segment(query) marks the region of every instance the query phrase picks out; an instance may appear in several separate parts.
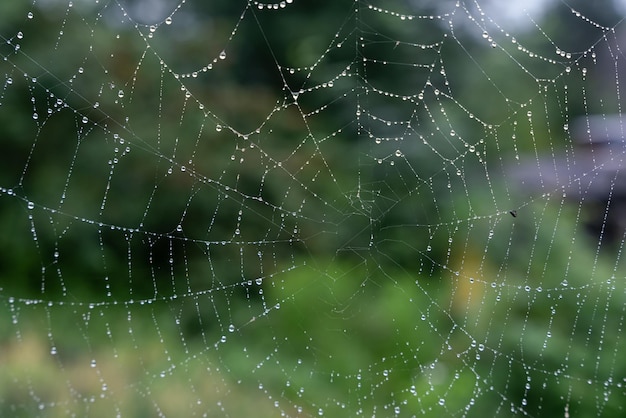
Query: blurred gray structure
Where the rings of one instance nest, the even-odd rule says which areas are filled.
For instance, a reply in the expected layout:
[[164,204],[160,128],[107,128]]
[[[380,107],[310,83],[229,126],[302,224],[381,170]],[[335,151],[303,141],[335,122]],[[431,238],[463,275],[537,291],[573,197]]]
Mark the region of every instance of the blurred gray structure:
[[512,177],[519,185],[523,193],[535,194],[563,192],[568,201],[581,205],[585,221],[591,234],[607,242],[621,240],[626,230],[626,117],[621,115],[591,115],[577,118],[568,129],[572,140],[572,145],[567,149],[524,161],[512,171]]

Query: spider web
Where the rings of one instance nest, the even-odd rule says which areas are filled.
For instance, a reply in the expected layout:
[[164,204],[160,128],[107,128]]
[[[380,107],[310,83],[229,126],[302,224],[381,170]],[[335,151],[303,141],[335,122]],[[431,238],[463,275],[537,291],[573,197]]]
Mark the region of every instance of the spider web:
[[291,0],[276,3],[177,1],[48,1],[0,5],[1,70],[0,107],[0,312],[0,412],[9,416],[618,416],[624,414],[626,365],[622,358],[625,299],[623,249],[625,240],[624,133],[621,121],[622,25],[612,8],[562,2],[507,20],[495,2],[345,1],[322,4]]

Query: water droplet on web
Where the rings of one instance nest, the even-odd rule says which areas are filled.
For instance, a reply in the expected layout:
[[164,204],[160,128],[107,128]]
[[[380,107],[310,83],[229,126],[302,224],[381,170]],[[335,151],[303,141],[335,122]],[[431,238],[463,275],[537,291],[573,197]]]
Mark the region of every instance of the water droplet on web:
[[172,19],[171,17],[167,17],[165,21],[166,25],[170,25],[172,23]]
[[54,346],[52,346],[50,352],[51,355],[56,355],[57,353],[57,348]]
[[215,126],[215,130],[218,132],[222,131],[222,126],[218,124],[218,125]]
[[226,59],[226,53],[227,52],[224,51],[220,52],[219,57],[219,59],[223,60]]
[[34,203],[29,201],[27,204],[27,208],[31,210],[34,209],[35,206]]
[[18,39],[23,39],[23,34],[20,30],[20,32],[18,32],[16,36],[17,36]]
[[39,118],[38,113],[34,112],[36,113],[33,113],[32,117],[35,121],[36,120]]
[[124,92],[123,90],[119,90],[117,95],[118,95],[119,98],[123,98],[124,96]]
[[232,333],[233,332],[235,331],[235,326],[232,324],[230,324],[228,328],[228,331]]
[[92,361],[91,359],[90,366],[91,368],[95,368],[97,364],[95,359],[93,359]]
[[28,20],[29,19],[32,19],[34,17],[33,13],[29,11],[27,15]]

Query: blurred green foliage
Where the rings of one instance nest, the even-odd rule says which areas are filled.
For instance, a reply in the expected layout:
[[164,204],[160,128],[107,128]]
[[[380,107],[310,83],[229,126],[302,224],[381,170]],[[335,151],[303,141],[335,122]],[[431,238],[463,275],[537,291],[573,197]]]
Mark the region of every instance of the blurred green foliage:
[[[608,110],[584,93],[590,82],[577,71],[593,61],[586,54],[558,63],[532,57],[518,44],[540,56],[553,56],[555,47],[582,52],[602,38],[601,27],[581,24],[567,8],[555,7],[537,25],[542,29],[495,35],[499,48],[491,48],[460,7],[437,5],[455,11],[448,19],[420,19],[410,24],[367,8],[365,2],[300,2],[277,12],[245,8],[245,1],[186,2],[171,24],[150,31],[140,12],[142,1],[119,2],[129,15],[123,17],[117,4],[0,4],[4,86],[0,98],[0,216],[1,358],[6,367],[0,379],[0,415],[170,416],[199,414],[241,416],[311,415],[450,416],[618,416],[623,413],[625,363],[620,360],[624,296],[622,256],[611,244],[596,250],[597,238],[586,234],[579,209],[554,194],[539,198],[517,190],[509,169],[516,159],[572,148],[563,126],[579,114]],[[579,11],[609,27],[616,24],[611,13],[579,1]],[[227,59],[217,58],[211,71],[200,70],[223,50]],[[425,5],[418,14],[437,15],[439,10]],[[333,88],[308,89],[335,79]],[[175,77],[198,70],[199,77]],[[229,37],[244,10],[236,35]],[[518,207],[515,219],[506,212]]]

